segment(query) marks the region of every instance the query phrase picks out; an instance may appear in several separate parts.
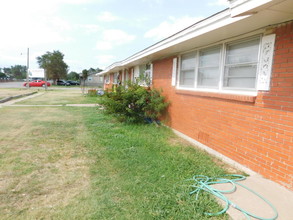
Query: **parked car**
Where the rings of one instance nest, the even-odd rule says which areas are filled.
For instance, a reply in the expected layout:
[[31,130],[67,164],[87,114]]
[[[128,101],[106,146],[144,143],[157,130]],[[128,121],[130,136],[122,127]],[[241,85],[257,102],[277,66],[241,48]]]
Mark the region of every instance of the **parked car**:
[[[45,87],[46,83],[45,81],[41,80],[34,80],[30,82],[29,83],[29,87]],[[50,82],[47,82],[47,86],[50,86],[51,85]],[[27,86],[27,83],[24,83],[23,86]]]
[[70,83],[66,82],[68,81],[62,80],[57,80],[57,85],[68,86],[70,86]]
[[67,82],[71,84],[69,85],[80,85],[80,83],[76,81],[68,80]]
[[[33,80],[30,78],[27,80],[30,82]],[[26,80],[28,79],[23,79],[24,82],[28,81]]]

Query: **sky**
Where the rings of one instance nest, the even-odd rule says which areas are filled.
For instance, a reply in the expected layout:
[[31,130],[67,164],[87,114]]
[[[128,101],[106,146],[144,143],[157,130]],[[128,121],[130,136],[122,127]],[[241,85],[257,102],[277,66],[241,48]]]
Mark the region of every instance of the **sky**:
[[[28,57],[30,68],[39,68],[35,58],[53,50],[58,50],[64,54],[64,60],[69,67],[69,71],[80,72],[84,69],[97,68],[103,69],[114,62],[123,60],[144,49],[200,20],[212,15],[228,7],[227,0],[114,0],[4,0],[0,2],[0,25],[1,29],[0,36],[0,68],[16,65],[26,65]],[[27,56],[27,48],[29,48],[29,56]]]

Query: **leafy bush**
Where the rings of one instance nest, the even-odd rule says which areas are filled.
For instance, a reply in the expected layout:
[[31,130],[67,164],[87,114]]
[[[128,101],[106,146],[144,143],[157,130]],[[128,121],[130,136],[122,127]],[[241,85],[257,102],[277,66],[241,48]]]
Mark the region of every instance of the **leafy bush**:
[[113,114],[118,117],[121,121],[136,122],[141,122],[147,119],[149,121],[156,121],[167,107],[169,103],[164,101],[165,98],[161,94],[158,90],[154,89],[147,89],[141,86],[134,83],[128,83],[127,86],[120,86],[115,89],[115,92],[106,92],[101,100],[100,104],[104,105],[107,113]]

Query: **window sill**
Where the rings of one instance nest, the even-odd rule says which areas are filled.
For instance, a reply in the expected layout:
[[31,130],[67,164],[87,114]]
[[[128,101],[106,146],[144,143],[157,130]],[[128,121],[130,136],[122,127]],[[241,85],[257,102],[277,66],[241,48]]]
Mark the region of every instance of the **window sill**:
[[230,100],[244,102],[250,103],[254,103],[256,98],[257,92],[246,92],[248,93],[242,92],[238,92],[240,93],[235,92],[233,93],[229,91],[225,92],[221,92],[217,91],[218,92],[208,91],[202,91],[192,90],[178,89],[178,87],[175,91],[176,94],[187,95],[204,97],[213,98]]

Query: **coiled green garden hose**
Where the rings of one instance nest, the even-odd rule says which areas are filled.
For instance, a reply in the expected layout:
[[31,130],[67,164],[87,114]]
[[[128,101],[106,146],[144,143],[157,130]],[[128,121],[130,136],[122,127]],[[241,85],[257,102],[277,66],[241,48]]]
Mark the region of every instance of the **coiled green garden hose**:
[[[191,186],[196,189],[189,193],[191,195],[196,193],[196,199],[197,201],[199,196],[200,192],[205,191],[217,197],[225,202],[225,207],[220,211],[216,213],[212,213],[206,212],[205,214],[209,216],[215,216],[220,215],[226,212],[230,205],[238,210],[243,213],[248,220],[251,217],[262,220],[274,220],[278,218],[278,213],[276,209],[269,201],[259,194],[251,189],[238,182],[247,178],[242,175],[231,174],[233,175],[224,175],[220,177],[210,177],[202,175],[195,175],[191,180],[195,182]],[[236,184],[244,188],[254,194],[260,198],[265,202],[273,209],[274,213],[274,217],[270,218],[265,218],[258,216],[243,209],[236,204],[235,204],[224,195],[224,193],[233,193],[236,189]],[[231,184],[232,188],[228,190],[220,190],[213,187],[210,185],[219,184],[224,184],[226,183]]]

